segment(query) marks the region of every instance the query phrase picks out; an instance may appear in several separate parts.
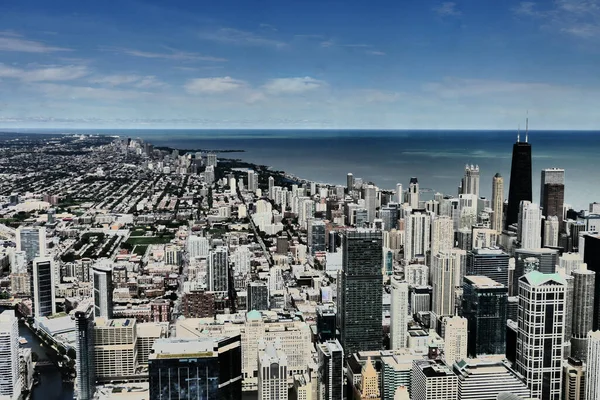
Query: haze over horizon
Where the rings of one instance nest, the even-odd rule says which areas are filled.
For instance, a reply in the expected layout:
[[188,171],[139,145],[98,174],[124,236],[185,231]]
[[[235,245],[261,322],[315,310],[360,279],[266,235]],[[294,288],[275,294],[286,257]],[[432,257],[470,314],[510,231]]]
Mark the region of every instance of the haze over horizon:
[[130,0],[83,3],[70,0],[57,3],[33,0],[0,4],[0,129],[34,128],[81,129],[99,128],[294,129],[445,129],[516,130],[518,123],[523,128],[526,109],[535,130],[594,130],[600,126],[600,77],[599,73],[600,0],[578,0],[482,2],[473,0],[441,1],[368,2],[306,1],[301,3],[225,1],[207,4],[184,0],[166,6],[156,0]]

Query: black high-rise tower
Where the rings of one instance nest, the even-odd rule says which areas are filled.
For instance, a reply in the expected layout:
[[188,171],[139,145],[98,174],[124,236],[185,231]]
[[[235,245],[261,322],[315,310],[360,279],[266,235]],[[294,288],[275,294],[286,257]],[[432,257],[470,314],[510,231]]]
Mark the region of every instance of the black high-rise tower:
[[532,201],[532,173],[531,146],[528,142],[528,131],[527,129],[525,142],[520,142],[520,133],[518,136],[517,141],[513,146],[512,163],[511,168],[509,192],[508,205],[505,224],[505,229],[518,221],[519,208],[520,202],[525,200]]

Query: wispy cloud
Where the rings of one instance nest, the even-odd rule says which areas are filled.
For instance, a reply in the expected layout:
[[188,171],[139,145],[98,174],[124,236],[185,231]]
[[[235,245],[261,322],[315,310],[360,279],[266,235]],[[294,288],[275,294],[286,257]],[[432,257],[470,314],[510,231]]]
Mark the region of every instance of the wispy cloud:
[[555,86],[546,83],[528,82],[521,82],[490,80],[476,79],[452,78],[445,78],[443,81],[426,83],[422,88],[424,92],[436,95],[443,98],[451,98],[474,97],[486,95],[494,95],[524,93],[534,94],[545,93],[559,93],[564,90],[569,89]]
[[245,81],[234,79],[228,76],[224,77],[200,78],[190,80],[184,85],[184,89],[191,94],[215,94],[228,92],[247,86]]
[[600,0],[556,0],[550,3],[539,3],[531,1],[522,2],[513,8],[513,13],[518,16],[523,17],[529,17],[538,20],[542,27],[553,30],[576,37],[588,39],[595,38],[600,38]]
[[314,90],[326,86],[326,82],[309,77],[293,77],[289,78],[283,78],[273,79],[267,82],[263,87],[263,88],[267,93],[275,95],[288,94],[298,94]]
[[463,15],[461,11],[457,9],[457,7],[456,3],[452,2],[444,2],[440,4],[440,5],[433,8],[433,11],[437,13],[438,15],[443,17],[448,16],[458,16]]
[[288,46],[285,42],[252,32],[231,28],[222,28],[212,32],[203,32],[199,34],[200,39],[232,44],[234,45],[257,46],[281,48]]
[[63,66],[47,66],[39,68],[35,68],[23,69],[0,64],[0,78],[10,78],[30,82],[53,81],[67,81],[81,78],[89,74],[88,68],[84,66],[73,65]]
[[400,98],[400,93],[395,92],[391,91],[371,90],[366,90],[361,93],[361,97],[363,97],[367,102],[372,103],[389,103],[398,101]]
[[386,53],[381,51],[375,50],[370,50],[366,52],[366,53],[370,55],[381,56],[385,56],[386,54]]
[[0,34],[0,51],[11,52],[40,53],[46,53],[70,51],[72,49],[47,45],[41,42],[26,39],[17,33],[10,31],[2,31]]
[[190,52],[186,52],[174,49],[168,48],[169,52],[154,52],[135,49],[114,47],[102,47],[101,49],[105,51],[112,51],[130,56],[152,59],[160,59],[180,61],[200,61],[223,62],[228,60],[224,58],[216,57]]
[[69,99],[73,100],[82,99],[105,100],[116,101],[139,98],[146,96],[150,94],[142,91],[101,88],[97,88],[86,86],[75,86],[63,84],[47,83],[40,83],[31,88],[34,90],[40,92],[45,96],[49,98],[64,99]]
[[155,76],[145,76],[133,74],[129,75],[116,75],[94,76],[88,81],[95,84],[113,86],[130,85],[134,87],[146,89],[163,87],[167,86],[167,84],[158,80]]

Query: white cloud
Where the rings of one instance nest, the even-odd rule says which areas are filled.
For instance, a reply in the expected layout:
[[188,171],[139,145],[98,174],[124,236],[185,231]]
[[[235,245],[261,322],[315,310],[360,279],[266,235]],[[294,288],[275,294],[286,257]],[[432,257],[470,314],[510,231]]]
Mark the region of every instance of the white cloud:
[[326,85],[326,83],[322,81],[309,77],[294,77],[292,78],[283,78],[273,79],[266,83],[263,87],[267,93],[276,95],[281,94],[293,94],[302,93],[320,88]]
[[365,52],[370,55],[381,56],[385,56],[386,54],[387,53],[380,51],[376,50],[373,50]]
[[206,32],[200,33],[199,37],[204,40],[208,40],[237,45],[255,46],[274,47],[279,48],[287,46],[285,42],[267,37],[256,34],[252,32],[244,31],[232,28],[222,28],[214,32]]
[[88,81],[91,83],[110,86],[131,85],[138,88],[157,88],[167,86],[164,82],[159,81],[155,76],[143,76],[134,74],[128,75],[122,75],[116,74],[118,75],[95,76]]
[[201,93],[214,94],[228,92],[245,87],[246,86],[246,82],[226,76],[227,77],[200,78],[189,80],[184,86],[186,91],[191,94],[203,94]]
[[41,68],[31,69],[21,69],[0,64],[0,78],[8,78],[17,79],[30,82],[45,81],[66,81],[78,79],[89,74],[87,67],[83,66],[70,65],[68,66],[49,66]]
[[102,47],[101,49],[105,51],[113,51],[130,56],[153,59],[160,59],[180,61],[200,61],[223,62],[227,61],[227,59],[218,57],[209,56],[191,52],[186,52],[168,48],[169,52],[161,53],[163,52],[153,52],[134,49],[114,47]]
[[71,49],[59,47],[49,46],[43,43],[22,38],[19,34],[9,31],[0,32],[0,51],[13,52],[38,53],[45,53],[58,52],[71,51]]
[[438,6],[433,9],[437,14],[443,17],[446,16],[459,16],[463,13],[456,8],[456,3],[452,2],[443,2],[442,4]]

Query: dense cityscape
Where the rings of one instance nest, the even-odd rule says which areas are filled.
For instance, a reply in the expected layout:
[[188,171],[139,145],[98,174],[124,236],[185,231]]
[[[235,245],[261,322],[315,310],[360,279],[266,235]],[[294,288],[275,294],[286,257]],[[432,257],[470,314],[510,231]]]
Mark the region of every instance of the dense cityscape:
[[[428,193],[419,186],[419,177],[399,177],[396,187],[388,190],[348,173],[346,186],[308,181],[285,172],[243,161],[243,151],[159,148],[146,140],[127,136],[52,134],[0,134],[0,306],[0,398],[15,400],[45,396],[35,388],[50,387],[48,380],[57,380],[66,399],[278,399],[485,400],[513,399],[562,400],[600,400],[600,283],[595,278],[600,269],[600,203],[590,202],[588,210],[575,210],[565,203],[565,168],[532,171],[532,147],[524,131],[513,146],[510,178],[495,174],[491,182],[482,182],[478,165],[466,165],[456,194]],[[480,196],[481,186],[492,186],[491,199]],[[532,179],[540,179],[540,194],[532,193]]]

